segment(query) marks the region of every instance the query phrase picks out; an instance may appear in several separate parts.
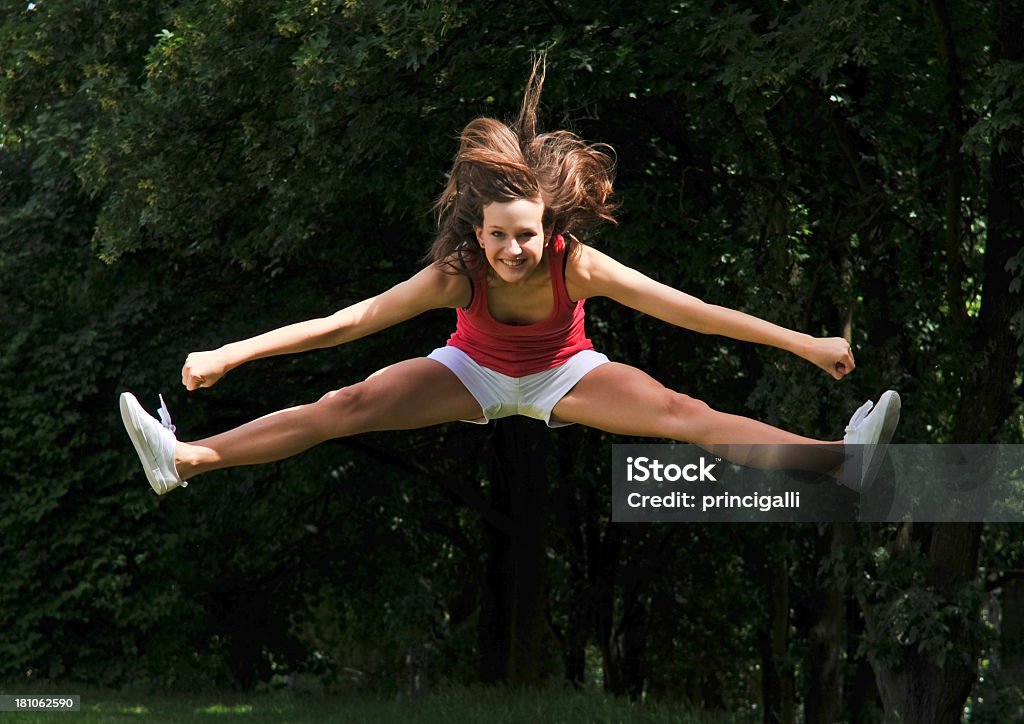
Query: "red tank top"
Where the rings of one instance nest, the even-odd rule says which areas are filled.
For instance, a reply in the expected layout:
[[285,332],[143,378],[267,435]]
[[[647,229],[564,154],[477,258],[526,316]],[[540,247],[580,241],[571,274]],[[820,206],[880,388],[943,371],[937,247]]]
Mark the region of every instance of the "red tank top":
[[579,351],[593,349],[593,344],[586,334],[584,326],[584,300],[570,301],[565,285],[564,274],[566,259],[566,245],[559,235],[548,248],[548,260],[554,303],[552,312],[547,318],[533,324],[517,325],[498,322],[490,314],[487,301],[487,264],[483,265],[483,272],[473,280],[473,296],[468,308],[457,308],[457,328],[446,344],[462,350],[481,366],[512,377],[520,377],[555,368],[563,364]]

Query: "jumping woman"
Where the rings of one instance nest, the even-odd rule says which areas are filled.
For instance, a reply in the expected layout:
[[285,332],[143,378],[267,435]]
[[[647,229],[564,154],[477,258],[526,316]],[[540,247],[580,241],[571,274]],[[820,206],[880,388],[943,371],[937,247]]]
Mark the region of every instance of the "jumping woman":
[[[424,269],[383,293],[325,317],[294,324],[216,349],[188,354],[181,379],[188,391],[212,386],[229,371],[254,359],[346,344],[437,308],[455,309],[456,329],[446,344],[425,357],[398,362],[353,385],[329,393],[313,403],[275,412],[223,433],[193,442],[178,441],[162,398],[159,421],[145,412],[131,392],[120,395],[120,411],[152,488],[161,495],[211,470],[271,462],[293,456],[326,440],[370,431],[412,429],[460,420],[482,422],[515,414],[541,419],[551,427],[579,423],[620,435],[662,438],[695,444],[736,463],[764,468],[796,468],[827,473],[858,489],[873,476],[899,419],[900,397],[892,390],[855,412],[842,440],[824,441],[803,437],[746,417],[716,411],[705,403],[667,388],[638,368],[612,361],[594,349],[584,330],[584,300],[603,296],[679,327],[788,350],[840,380],[855,368],[851,347],[844,338],[815,338],[734,310],[709,304],[654,280],[580,241],[577,235],[601,222],[613,222],[612,183],[613,161],[601,146],[588,144],[570,132],[536,133],[536,113],[544,78],[544,67],[538,62],[527,86],[519,118],[511,125],[480,117],[465,126],[447,185],[435,204],[439,228]],[[852,445],[863,451],[856,465],[841,466]]]

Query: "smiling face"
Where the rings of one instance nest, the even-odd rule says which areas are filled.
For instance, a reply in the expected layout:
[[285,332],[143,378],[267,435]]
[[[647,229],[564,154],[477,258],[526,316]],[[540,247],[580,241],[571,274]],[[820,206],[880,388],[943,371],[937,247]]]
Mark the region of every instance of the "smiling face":
[[542,220],[545,206],[541,200],[524,198],[506,202],[493,202],[483,207],[483,226],[474,227],[477,239],[491,268],[500,279],[511,284],[520,284],[529,280],[542,262],[545,243]]

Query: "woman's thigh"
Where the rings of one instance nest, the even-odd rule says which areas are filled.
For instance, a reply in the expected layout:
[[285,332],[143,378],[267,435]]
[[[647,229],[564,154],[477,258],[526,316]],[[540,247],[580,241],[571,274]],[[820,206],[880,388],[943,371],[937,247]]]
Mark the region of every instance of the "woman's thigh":
[[699,426],[702,414],[710,409],[703,403],[669,389],[643,371],[627,365],[616,363],[607,363],[596,368],[583,377],[553,408],[553,417],[559,421],[579,423],[615,434],[680,439],[692,438],[694,426]]
[[339,426],[361,432],[381,430],[412,429],[466,419],[479,419],[483,415],[480,406],[455,374],[442,364],[432,359],[416,358],[397,363],[376,372],[362,382],[326,395],[320,402],[336,411]]

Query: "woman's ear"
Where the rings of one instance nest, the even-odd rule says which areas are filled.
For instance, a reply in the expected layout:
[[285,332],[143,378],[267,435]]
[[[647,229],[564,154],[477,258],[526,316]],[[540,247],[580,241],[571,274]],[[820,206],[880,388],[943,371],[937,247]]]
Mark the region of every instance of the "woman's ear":
[[484,247],[483,234],[483,228],[478,226],[473,227],[476,239],[480,247],[482,248]]

